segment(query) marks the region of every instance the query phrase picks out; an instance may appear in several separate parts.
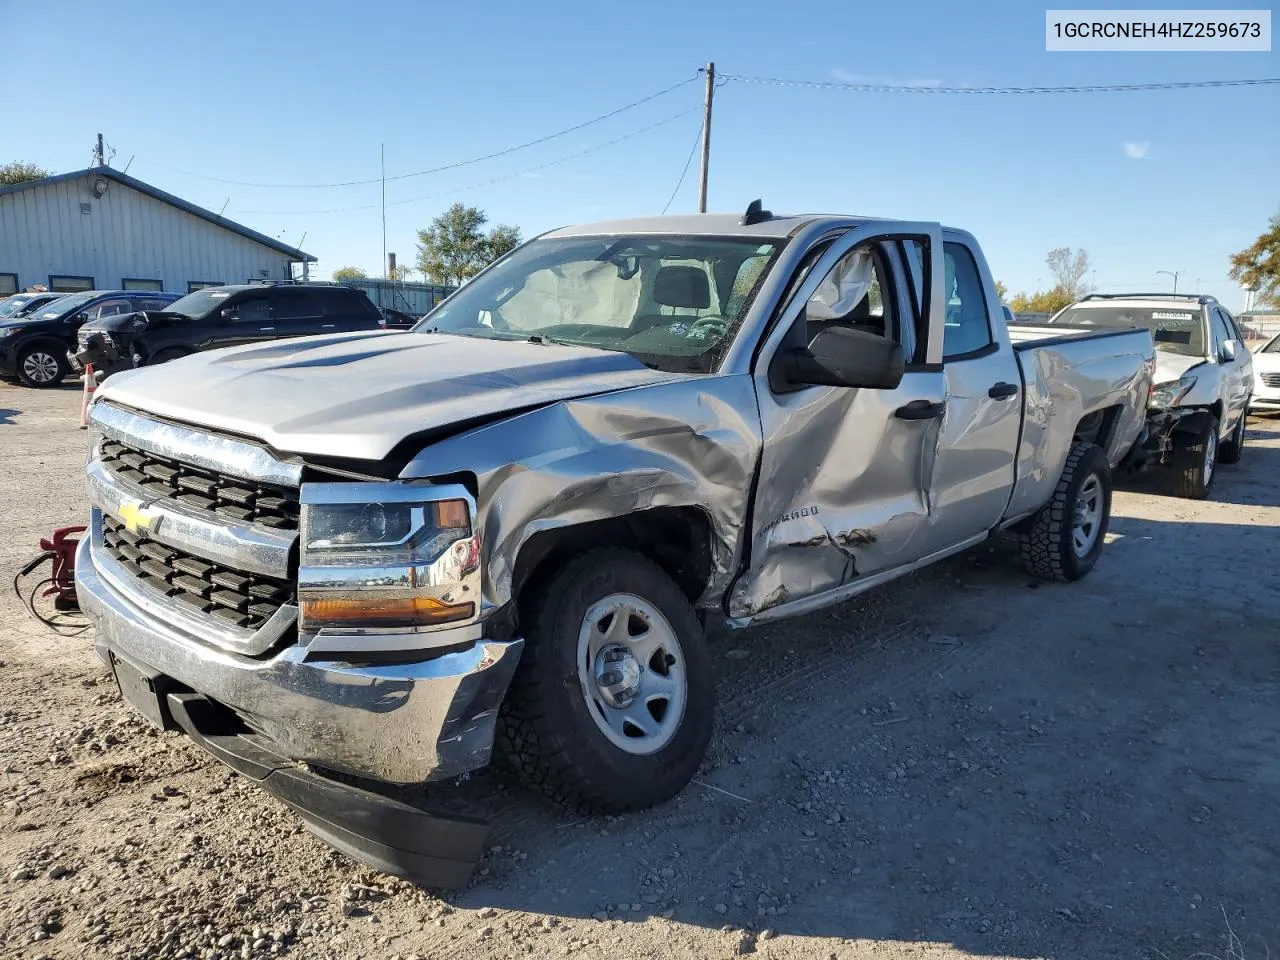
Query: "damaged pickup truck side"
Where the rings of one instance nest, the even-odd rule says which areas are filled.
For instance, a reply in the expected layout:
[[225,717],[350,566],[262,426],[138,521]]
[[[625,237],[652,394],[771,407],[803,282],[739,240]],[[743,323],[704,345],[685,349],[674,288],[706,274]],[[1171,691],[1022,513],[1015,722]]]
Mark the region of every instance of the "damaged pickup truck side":
[[96,644],[130,702],[159,725],[177,728],[293,806],[320,836],[366,862],[437,886],[463,883],[484,842],[483,824],[391,800],[386,786],[439,782],[488,764],[495,743],[533,787],[573,808],[618,812],[654,805],[677,793],[695,773],[710,738],[714,712],[709,629],[773,621],[835,603],[1008,530],[1021,539],[1026,568],[1050,580],[1073,581],[1091,570],[1105,541],[1113,472],[1139,440],[1154,368],[1148,331],[1021,332],[1013,346],[985,260],[971,235],[935,224],[830,216],[775,217],[753,204],[747,215],[655,218],[557,230],[517,248],[454,294],[409,333],[342,334],[214,351],[110,378],[91,406],[93,445],[87,467],[93,518],[76,564],[78,595],[97,625]]

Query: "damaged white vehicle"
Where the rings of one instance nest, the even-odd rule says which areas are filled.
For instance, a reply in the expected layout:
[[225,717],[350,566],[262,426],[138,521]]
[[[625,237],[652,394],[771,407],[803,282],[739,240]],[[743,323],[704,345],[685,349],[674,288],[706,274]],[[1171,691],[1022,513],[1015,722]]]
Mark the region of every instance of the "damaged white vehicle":
[[1180,496],[1203,500],[1211,491],[1218,464],[1237,464],[1243,453],[1248,412],[1254,387],[1253,358],[1232,316],[1213,297],[1201,295],[1131,294],[1123,295],[1091,295],[1063,309],[1049,321],[1052,326],[1087,330],[1143,327],[1151,332],[1157,353],[1156,383],[1150,402],[1150,431],[1145,444],[1159,464],[1169,467],[1175,492]]
[[495,741],[533,787],[574,808],[619,812],[655,805],[683,789],[704,756],[714,721],[711,627],[744,627],[833,604],[1008,530],[1020,537],[1026,568],[1042,577],[1071,582],[1094,567],[1108,529],[1112,473],[1140,439],[1155,362],[1148,331],[1063,332],[1007,327],[984,256],[970,234],[927,223],[830,216],[775,217],[755,204],[744,215],[655,218],[560,229],[524,244],[473,279],[408,333],[335,335],[215,351],[111,377],[91,405],[94,445],[87,467],[93,518],[76,564],[78,595],[97,625],[96,644],[128,700],[160,726],[176,727],[292,805],[321,837],[378,867],[439,885],[463,883],[484,842],[483,824],[389,799],[381,785],[441,782],[488,763]]

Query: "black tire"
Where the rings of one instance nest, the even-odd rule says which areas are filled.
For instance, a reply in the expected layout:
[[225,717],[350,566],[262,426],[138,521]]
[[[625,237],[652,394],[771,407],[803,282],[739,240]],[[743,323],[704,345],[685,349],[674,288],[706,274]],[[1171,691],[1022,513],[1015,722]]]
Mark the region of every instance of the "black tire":
[[180,347],[171,347],[160,350],[147,361],[147,366],[162,364],[189,355],[194,351]]
[[1176,435],[1171,465],[1173,473],[1173,489],[1176,496],[1191,499],[1206,499],[1210,494],[1217,474],[1219,421],[1211,416],[1206,428],[1197,433],[1181,433]]
[[1219,464],[1235,464],[1240,461],[1245,444],[1246,422],[1248,418],[1247,404],[1245,409],[1242,413],[1237,425],[1233,430],[1231,435],[1226,442],[1219,445],[1217,458]]
[[[1062,474],[1051,498],[1025,525],[1019,534],[1022,564],[1028,572],[1041,578],[1062,582],[1076,581],[1088,574],[1095,564],[1101,552],[1109,523],[1112,495],[1112,478],[1109,464],[1103,451],[1094,444],[1077,442],[1070,449]],[[1099,499],[1097,518],[1089,528],[1088,548],[1080,552],[1075,541],[1077,508],[1081,501],[1082,490],[1090,504],[1094,495]]]
[[60,384],[69,373],[69,365],[65,355],[67,348],[46,343],[36,343],[22,349],[17,355],[16,370],[20,382],[29,387],[38,388],[52,388]]
[[[583,553],[523,590],[519,621],[527,644],[499,720],[498,747],[515,766],[522,780],[546,796],[577,812],[616,814],[651,807],[677,794],[693,777],[706,752],[714,721],[714,692],[708,648],[691,604],[677,585],[658,565],[630,550],[603,547]],[[677,640],[685,674],[685,705],[668,742],[654,752],[642,755],[626,752],[609,740],[595,720],[602,710],[586,697],[577,662],[580,634],[592,605],[616,594],[630,594],[650,604],[663,616]]]

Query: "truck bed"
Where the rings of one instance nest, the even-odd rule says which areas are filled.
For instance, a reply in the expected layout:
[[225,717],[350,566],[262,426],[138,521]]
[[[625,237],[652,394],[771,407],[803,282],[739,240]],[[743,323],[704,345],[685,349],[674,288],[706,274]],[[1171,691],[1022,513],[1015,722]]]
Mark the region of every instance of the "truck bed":
[[1142,432],[1154,367],[1154,348],[1149,331],[1140,328],[1102,329],[1039,324],[1019,324],[1008,327],[1023,382],[1023,418],[1016,459],[1015,487],[1007,513],[1010,519],[1029,514],[1050,499],[1071,445],[1078,438],[1096,439],[1114,468],[1124,457]]

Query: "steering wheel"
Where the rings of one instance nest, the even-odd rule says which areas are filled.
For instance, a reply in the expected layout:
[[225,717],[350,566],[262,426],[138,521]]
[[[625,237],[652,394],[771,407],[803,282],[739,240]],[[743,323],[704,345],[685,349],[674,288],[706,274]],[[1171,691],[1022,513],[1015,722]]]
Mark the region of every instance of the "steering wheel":
[[691,323],[685,337],[692,339],[706,339],[710,336],[720,337],[726,333],[730,321],[721,315],[707,315],[696,319]]

